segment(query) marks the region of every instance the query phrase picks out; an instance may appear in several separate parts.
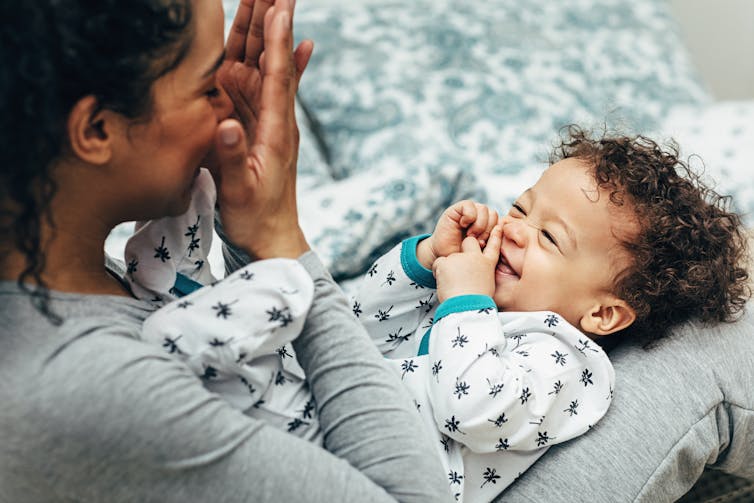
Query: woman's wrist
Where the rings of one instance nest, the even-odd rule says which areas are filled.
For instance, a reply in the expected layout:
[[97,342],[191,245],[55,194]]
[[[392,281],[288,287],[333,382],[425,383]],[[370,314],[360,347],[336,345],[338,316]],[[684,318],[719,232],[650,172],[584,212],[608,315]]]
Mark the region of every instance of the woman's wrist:
[[256,259],[285,258],[289,258],[296,259],[311,249],[300,227],[294,233],[293,231],[280,236],[272,240],[261,239],[259,243],[254,243],[254,245],[241,247],[243,250]]

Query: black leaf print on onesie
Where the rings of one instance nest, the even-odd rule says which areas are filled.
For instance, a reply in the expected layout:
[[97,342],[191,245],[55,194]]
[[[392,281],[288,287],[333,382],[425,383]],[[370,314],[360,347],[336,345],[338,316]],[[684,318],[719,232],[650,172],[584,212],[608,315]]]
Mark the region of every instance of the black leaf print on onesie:
[[199,229],[200,215],[197,215],[197,219],[195,224],[192,225],[187,227],[187,232],[183,235],[188,237],[189,236],[193,238],[195,237]]
[[388,320],[390,317],[390,311],[393,309],[394,305],[391,305],[389,308],[383,311],[383,310],[378,309],[378,313],[373,316],[380,322]]
[[281,327],[285,327],[293,321],[293,317],[290,312],[289,307],[285,307],[282,309],[278,309],[275,307],[273,307],[265,312],[269,315],[268,321],[275,321],[279,322]]
[[359,315],[362,314],[361,304],[358,301],[354,300],[352,310],[354,314],[357,318],[361,316]]
[[276,350],[277,354],[283,359],[288,358],[292,358],[292,355],[288,352],[288,348],[286,346],[282,346]]
[[401,379],[405,378],[406,373],[410,372],[413,373],[418,367],[418,365],[411,359],[407,359],[409,360],[404,360],[401,365],[402,372]]
[[460,400],[463,395],[467,395],[470,388],[470,385],[464,381],[461,381],[456,377],[455,389],[454,393],[457,397]]
[[597,352],[599,351],[591,346],[590,343],[591,341],[588,339],[579,339],[579,345],[575,346],[578,351],[586,356],[586,351]]
[[201,377],[202,380],[208,381],[212,379],[217,378],[217,369],[211,366],[207,366],[204,371],[204,372]]
[[401,336],[401,333],[404,327],[399,327],[398,331],[394,333],[388,333],[388,337],[385,340],[385,342],[396,342],[400,344],[407,341],[411,337],[411,333],[406,334]]
[[231,306],[237,302],[237,300],[227,304],[218,301],[216,305],[211,307],[216,311],[216,317],[226,319],[233,314],[232,313]]
[[578,400],[573,400],[572,402],[571,400],[569,407],[562,412],[570,413],[569,414],[570,418],[571,417],[578,414],[577,409],[579,405]]
[[511,339],[515,340],[516,344],[514,348],[511,349],[514,350],[518,348],[521,343],[521,340],[526,337],[527,337],[527,334],[516,334],[512,336],[511,335]]
[[556,438],[554,437],[549,437],[546,431],[544,432],[538,432],[538,437],[536,441],[537,447],[541,447],[547,445],[549,441],[553,440]]
[[304,425],[308,425],[309,423],[302,420],[303,419],[297,418],[295,418],[287,424],[287,431],[289,432],[293,432],[299,428]]
[[138,263],[139,263],[137,259],[132,259],[128,264],[126,273],[130,276],[132,277],[134,272],[136,272],[138,267]]
[[545,317],[544,323],[549,327],[557,326],[560,320],[559,319],[556,315],[550,314]]
[[551,356],[555,358],[555,363],[560,365],[563,366],[566,364],[566,356],[568,355],[558,352],[560,351],[555,351]]
[[452,486],[452,484],[456,484],[460,485],[462,480],[464,476],[453,470],[448,473],[448,476],[449,482]]
[[394,271],[390,270],[388,274],[385,281],[381,284],[384,285],[386,284],[391,287],[396,280]]
[[510,446],[508,439],[508,438],[503,439],[499,438],[498,442],[495,446],[496,450],[499,451],[508,450]]
[[199,222],[201,217],[197,214],[197,219],[195,224],[187,227],[187,231],[184,236],[190,237],[190,242],[188,246],[188,256],[191,257],[193,251],[199,248],[200,238],[197,238],[196,235],[199,229]]
[[507,422],[508,422],[508,420],[505,415],[505,413],[503,413],[496,419],[489,419],[486,421],[491,422],[497,427],[502,429],[503,424]]
[[488,394],[494,398],[503,390],[504,384],[505,383],[494,383],[494,384],[488,379],[487,378],[487,382],[488,384],[490,389]]
[[520,394],[521,405],[525,404],[531,396],[531,392],[530,392],[528,387],[522,389],[521,396]]
[[465,435],[466,433],[459,429],[460,421],[456,419],[454,415],[450,419],[446,419],[444,427],[452,433],[454,432],[458,432]]
[[487,467],[483,475],[484,481],[479,488],[481,488],[488,483],[497,484],[497,479],[501,478],[499,474],[498,476],[494,468]]
[[367,274],[371,277],[372,277],[376,274],[377,274],[377,263],[373,264],[367,272]]
[[181,335],[174,339],[168,338],[170,337],[165,337],[162,345],[171,354],[175,353],[182,354],[176,342],[183,336]]
[[560,380],[559,380],[553,384],[553,391],[552,391],[547,395],[555,394],[553,395],[558,395],[560,391],[564,388],[564,386]]
[[453,348],[458,347],[463,348],[465,344],[469,342],[467,337],[460,332],[460,327],[457,327],[457,333],[458,335],[452,341],[452,346]]
[[443,361],[439,360],[435,362],[434,361],[432,368],[432,375],[435,376],[437,382],[439,383],[439,373],[442,368],[442,362]]
[[423,310],[425,314],[432,310],[431,302],[433,298],[434,294],[435,293],[431,293],[429,297],[425,300],[421,299],[419,300],[419,304],[414,308],[418,309],[422,309]]
[[306,402],[303,409],[299,411],[304,419],[310,419],[313,417],[312,414],[316,409],[316,404],[313,398]]
[[161,243],[158,247],[154,248],[155,252],[154,258],[159,258],[163,263],[170,259],[170,255],[169,251],[165,246],[165,238],[163,235]]
[[594,384],[592,380],[592,375],[593,375],[588,369],[584,369],[581,376],[580,380],[584,385],[586,387],[591,384]]

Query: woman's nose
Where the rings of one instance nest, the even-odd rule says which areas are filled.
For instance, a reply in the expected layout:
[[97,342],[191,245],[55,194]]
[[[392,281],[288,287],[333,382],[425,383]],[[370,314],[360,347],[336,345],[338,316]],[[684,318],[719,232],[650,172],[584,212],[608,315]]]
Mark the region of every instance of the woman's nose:
[[221,85],[218,85],[219,95],[216,99],[218,100],[215,109],[217,117],[219,122],[229,117],[233,111],[234,107],[233,103],[227,93]]

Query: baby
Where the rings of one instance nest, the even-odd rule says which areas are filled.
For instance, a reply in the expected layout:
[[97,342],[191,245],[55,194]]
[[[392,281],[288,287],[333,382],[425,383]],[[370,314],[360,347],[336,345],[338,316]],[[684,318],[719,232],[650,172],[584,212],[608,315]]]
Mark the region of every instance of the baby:
[[[522,194],[503,218],[485,206],[464,200],[445,211],[431,236],[409,238],[369,268],[352,308],[412,393],[418,409],[434,436],[447,470],[450,489],[460,501],[490,501],[552,445],[585,433],[605,414],[615,388],[613,370],[602,346],[635,335],[659,338],[668,327],[694,317],[704,320],[727,320],[744,305],[747,296],[746,275],[741,263],[745,245],[738,217],[724,208],[726,201],[699,184],[674,154],[643,138],[616,137],[593,140],[575,128],[559,150],[558,157],[535,185]],[[245,411],[313,440],[321,441],[313,403],[289,342],[301,328],[312,290],[306,276],[297,274],[295,261],[252,263],[210,288],[203,288],[155,312],[146,322],[143,335],[188,361],[207,384]],[[129,245],[127,260],[157,263],[166,236],[179,227],[179,221],[155,221],[143,226]],[[137,269],[132,277],[134,293],[144,298],[173,298],[168,289],[187,290],[178,266],[171,269],[162,284],[142,289]],[[199,234],[184,231],[187,251]],[[211,222],[212,204],[207,206],[204,222]],[[192,213],[183,222],[191,228],[196,218]],[[203,255],[194,259],[177,260],[190,265]]]

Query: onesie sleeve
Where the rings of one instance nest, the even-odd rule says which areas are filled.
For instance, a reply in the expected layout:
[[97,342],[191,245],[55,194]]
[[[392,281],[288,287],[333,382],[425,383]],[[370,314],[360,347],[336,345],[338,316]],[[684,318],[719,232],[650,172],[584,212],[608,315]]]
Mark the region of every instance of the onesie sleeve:
[[438,304],[435,280],[431,271],[423,267],[418,261],[416,255],[416,248],[419,241],[429,235],[421,235],[405,240],[376,261],[368,270],[356,294],[352,300],[352,311],[366,329],[375,344],[383,355],[392,358],[416,356],[422,338],[432,325],[434,312]]
[[209,389],[219,391],[239,409],[244,410],[255,403],[269,384],[271,378],[267,366],[254,364],[256,359],[272,354],[294,339],[301,331],[312,302],[313,284],[311,277],[298,261],[290,259],[269,259],[249,264],[211,286],[206,286],[155,311],[143,324],[142,336],[144,340],[161,345],[165,351],[184,361],[205,383]]
[[160,306],[180,296],[174,290],[178,274],[191,281],[200,284],[209,284],[215,281],[209,264],[208,257],[212,244],[216,194],[214,182],[208,170],[201,168],[195,180],[188,209],[180,215],[135,223],[135,232],[127,241],[124,253],[127,269],[124,278],[137,298],[149,302],[155,306]]
[[444,434],[465,445],[474,452],[487,453],[504,450],[531,451],[568,440],[584,433],[604,415],[612,399],[614,383],[614,371],[604,351],[558,315],[550,312],[498,313],[491,298],[484,296],[462,296],[449,299],[438,308],[435,322],[429,340],[429,358],[432,369],[427,389],[437,427]]

